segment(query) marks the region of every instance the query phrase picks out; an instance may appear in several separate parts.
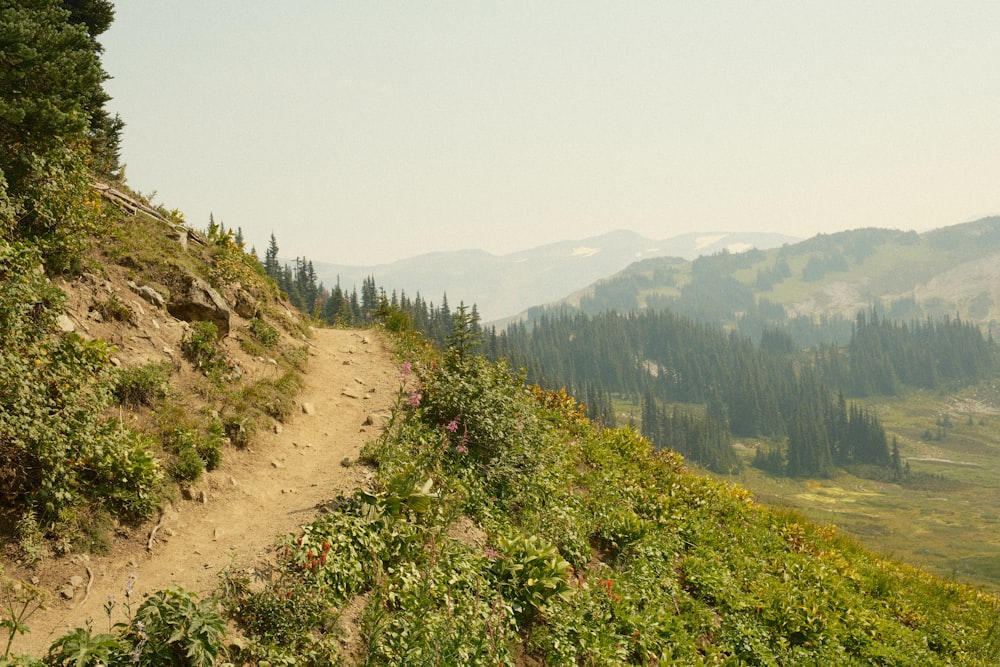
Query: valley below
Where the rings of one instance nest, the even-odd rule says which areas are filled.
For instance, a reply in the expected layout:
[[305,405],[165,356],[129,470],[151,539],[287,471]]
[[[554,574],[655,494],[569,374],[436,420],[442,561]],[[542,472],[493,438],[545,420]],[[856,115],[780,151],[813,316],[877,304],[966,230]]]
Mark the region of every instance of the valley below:
[[905,470],[910,472],[901,480],[893,480],[884,470],[857,466],[840,469],[825,479],[799,479],[769,474],[751,466],[758,442],[742,439],[735,448],[746,464],[740,475],[717,477],[746,487],[764,504],[792,508],[815,522],[834,525],[877,554],[930,571],[943,578],[967,583],[995,592],[1000,591],[1000,419],[995,385],[990,384],[949,396],[919,391],[904,398],[880,399],[875,407],[884,420],[889,437],[897,437]]

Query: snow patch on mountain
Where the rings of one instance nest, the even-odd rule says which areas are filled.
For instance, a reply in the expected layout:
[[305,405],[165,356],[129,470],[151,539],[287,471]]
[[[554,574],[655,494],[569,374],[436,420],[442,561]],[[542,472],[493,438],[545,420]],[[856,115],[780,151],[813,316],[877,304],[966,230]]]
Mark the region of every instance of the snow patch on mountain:
[[600,252],[601,250],[600,248],[596,248],[584,246],[580,246],[573,248],[570,254],[571,257],[590,257]]

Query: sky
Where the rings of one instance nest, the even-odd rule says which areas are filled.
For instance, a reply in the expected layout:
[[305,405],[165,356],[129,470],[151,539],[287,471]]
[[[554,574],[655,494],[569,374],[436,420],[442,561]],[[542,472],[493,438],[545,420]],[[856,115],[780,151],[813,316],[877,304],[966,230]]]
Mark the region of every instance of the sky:
[[1000,213],[1000,1],[713,1],[699,0],[440,2],[305,0],[121,0],[111,29],[101,37],[111,109],[125,120],[122,155],[128,184],[170,209],[180,209],[192,227],[207,228],[209,215],[242,233],[262,255],[273,232],[282,256],[353,265],[380,264],[433,251],[477,248],[500,254],[626,228],[656,240],[691,232],[734,231],[778,232],[801,237],[871,226],[923,231]]

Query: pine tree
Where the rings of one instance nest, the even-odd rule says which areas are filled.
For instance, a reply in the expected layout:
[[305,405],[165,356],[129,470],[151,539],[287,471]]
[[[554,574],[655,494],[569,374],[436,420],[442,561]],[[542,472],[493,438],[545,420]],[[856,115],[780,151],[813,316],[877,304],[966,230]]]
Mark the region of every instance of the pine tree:
[[269,244],[265,254],[264,269],[266,274],[280,283],[281,275],[281,269],[277,257],[279,249],[274,232],[270,236]]

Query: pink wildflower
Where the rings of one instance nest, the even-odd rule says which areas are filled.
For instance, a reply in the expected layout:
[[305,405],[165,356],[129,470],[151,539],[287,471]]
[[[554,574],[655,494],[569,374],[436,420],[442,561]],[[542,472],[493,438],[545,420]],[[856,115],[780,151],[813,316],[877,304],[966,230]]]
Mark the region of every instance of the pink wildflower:
[[407,401],[408,406],[414,408],[418,407],[420,403],[422,396],[420,392],[415,391],[409,394]]
[[452,433],[456,432],[458,428],[458,423],[457,418],[452,419],[444,428],[448,431]]
[[412,367],[411,362],[406,361],[402,364],[399,371],[401,376],[405,378],[410,376],[412,371]]
[[460,445],[456,445],[455,450],[456,452],[461,454],[465,454],[468,452],[468,448],[463,444],[458,444]]

